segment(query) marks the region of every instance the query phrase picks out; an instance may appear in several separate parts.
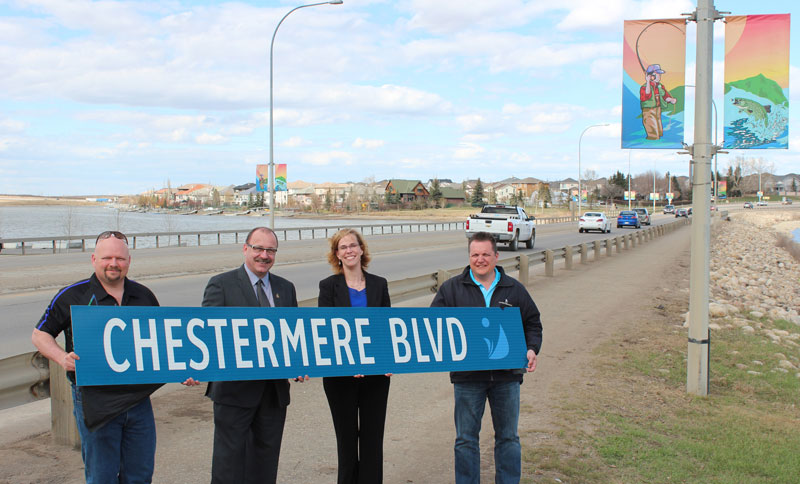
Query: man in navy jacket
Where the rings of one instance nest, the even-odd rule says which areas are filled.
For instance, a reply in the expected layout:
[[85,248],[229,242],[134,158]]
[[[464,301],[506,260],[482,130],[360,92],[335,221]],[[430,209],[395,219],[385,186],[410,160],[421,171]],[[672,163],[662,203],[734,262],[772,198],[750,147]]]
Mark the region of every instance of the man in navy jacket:
[[455,484],[480,483],[480,454],[479,437],[481,421],[487,398],[490,404],[495,434],[495,484],[519,483],[521,476],[521,449],[518,432],[520,389],[524,372],[534,372],[542,341],[542,327],[539,310],[527,290],[521,283],[505,274],[502,267],[496,267],[499,256],[493,236],[485,232],[478,232],[471,236],[468,243],[469,253],[469,265],[461,274],[446,281],[439,289],[432,303],[431,307],[519,307],[526,341],[528,365],[523,369],[453,372],[449,376],[454,385],[456,438],[454,450],[455,456]]

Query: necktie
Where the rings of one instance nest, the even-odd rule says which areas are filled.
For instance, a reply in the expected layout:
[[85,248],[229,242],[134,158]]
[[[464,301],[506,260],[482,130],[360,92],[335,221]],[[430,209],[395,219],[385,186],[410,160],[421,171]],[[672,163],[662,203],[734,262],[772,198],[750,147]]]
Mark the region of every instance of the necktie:
[[264,290],[264,284],[262,279],[259,279],[256,284],[257,288],[257,294],[260,306],[263,307],[271,307],[271,306]]

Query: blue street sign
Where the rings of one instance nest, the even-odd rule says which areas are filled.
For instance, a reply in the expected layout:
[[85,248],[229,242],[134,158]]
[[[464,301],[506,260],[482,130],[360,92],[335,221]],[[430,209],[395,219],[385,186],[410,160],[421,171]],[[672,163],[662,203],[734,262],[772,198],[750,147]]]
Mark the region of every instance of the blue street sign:
[[74,352],[81,358],[76,363],[77,385],[100,385],[179,382],[191,377],[200,381],[218,381],[291,378],[304,374],[310,377],[524,368],[527,364],[526,347],[519,308],[325,308],[72,306]]

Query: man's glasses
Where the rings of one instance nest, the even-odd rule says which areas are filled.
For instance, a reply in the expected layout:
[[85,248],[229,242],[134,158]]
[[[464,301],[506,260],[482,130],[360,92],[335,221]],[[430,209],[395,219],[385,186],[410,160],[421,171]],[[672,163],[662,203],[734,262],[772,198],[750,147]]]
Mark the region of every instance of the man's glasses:
[[268,248],[259,246],[255,246],[248,243],[244,244],[251,249],[257,254],[262,253],[267,253],[271,255],[275,255],[278,249],[276,248]]
[[97,236],[96,243],[102,240],[107,239],[113,237],[120,240],[124,241],[127,246],[128,240],[126,236],[122,232],[116,231],[104,231]]

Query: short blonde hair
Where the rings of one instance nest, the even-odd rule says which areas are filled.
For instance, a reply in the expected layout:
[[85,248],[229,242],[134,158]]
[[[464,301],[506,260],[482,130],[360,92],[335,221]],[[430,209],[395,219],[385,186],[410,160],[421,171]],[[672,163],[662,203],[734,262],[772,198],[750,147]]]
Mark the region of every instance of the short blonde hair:
[[350,228],[346,229],[342,229],[335,233],[330,239],[330,250],[327,257],[330,264],[335,274],[341,274],[343,271],[341,266],[341,262],[337,256],[338,248],[340,241],[345,237],[349,235],[354,235],[362,250],[361,261],[361,265],[362,269],[366,269],[371,259],[367,245],[359,231]]

